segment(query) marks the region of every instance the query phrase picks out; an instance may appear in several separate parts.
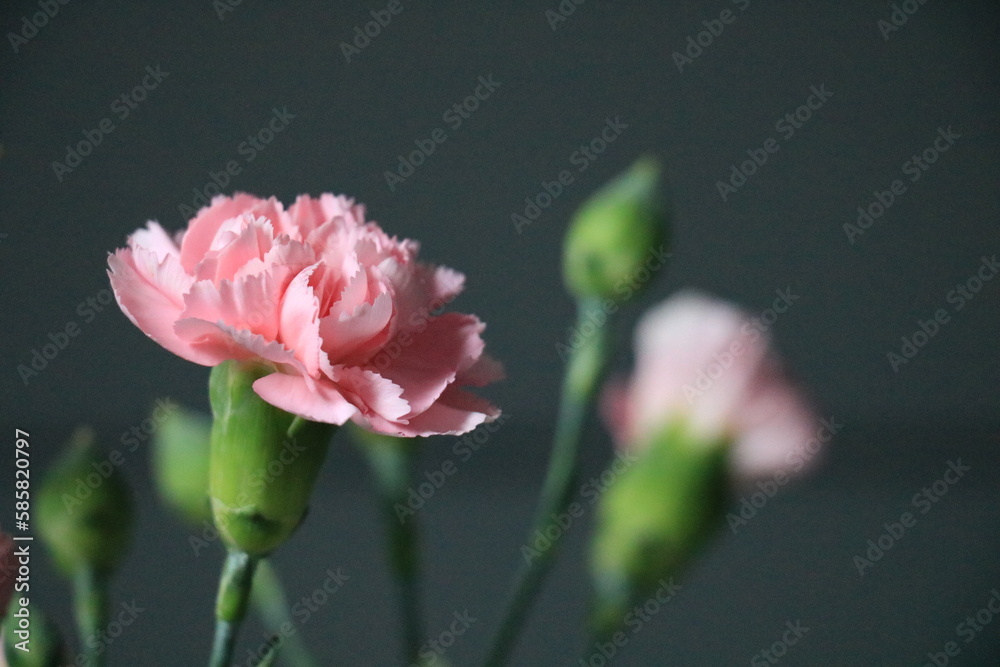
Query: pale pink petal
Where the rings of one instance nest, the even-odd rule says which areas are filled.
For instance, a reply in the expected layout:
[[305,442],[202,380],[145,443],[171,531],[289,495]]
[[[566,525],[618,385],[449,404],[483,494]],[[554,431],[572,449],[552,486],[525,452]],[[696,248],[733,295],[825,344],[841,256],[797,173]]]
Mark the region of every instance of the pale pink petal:
[[208,280],[196,282],[185,296],[185,307],[179,319],[197,319],[213,322],[217,321],[235,329],[241,329],[262,335],[268,341],[276,341],[279,327],[279,295],[269,274],[261,274],[234,282],[225,279],[217,285]]
[[384,293],[375,298],[373,303],[360,303],[351,314],[338,314],[332,313],[320,322],[319,335],[323,343],[323,347],[332,363],[339,364],[352,362],[361,363],[386,342],[388,335],[388,325],[393,312],[392,300],[390,294]]
[[141,248],[151,251],[160,263],[169,256],[180,256],[180,249],[175,242],[157,222],[149,221],[146,228],[137,230],[129,239],[130,248]]
[[303,364],[308,374],[313,377],[318,376],[321,345],[319,311],[319,302],[310,283],[311,276],[319,265],[315,265],[302,271],[293,279],[283,294],[280,311],[280,339],[286,347],[295,351],[296,356]]
[[332,383],[325,381],[310,383],[300,376],[294,374],[274,373],[257,380],[253,386],[256,393],[263,399],[278,408],[314,421],[341,425],[357,413],[357,409],[345,399]]
[[[195,363],[206,365],[217,363],[214,358],[201,352],[176,335],[173,325],[183,309],[183,292],[192,279],[179,267],[176,257],[167,257],[162,264],[157,264],[154,256],[150,251],[121,249],[109,258],[109,275],[113,291],[120,307],[126,316],[149,337],[173,353]],[[138,269],[135,262],[137,257],[141,260],[142,270]]]
[[449,387],[434,404],[422,413],[407,419],[405,423],[372,422],[372,426],[381,432],[404,437],[425,436],[440,434],[449,435],[460,435],[471,431],[481,424],[495,420],[500,414],[499,409],[483,399],[459,389]]
[[260,199],[244,193],[237,193],[233,197],[217,196],[212,199],[210,205],[202,208],[190,222],[181,245],[181,263],[185,270],[193,274],[195,268],[208,252],[220,227],[227,221],[251,210]]
[[248,361],[257,359],[269,362],[280,368],[287,368],[304,374],[303,365],[295,358],[294,353],[277,342],[267,340],[262,336],[246,330],[234,328],[222,322],[210,322],[200,319],[188,318],[177,321],[174,328],[178,336],[188,342],[191,347],[213,361],[207,365],[215,365],[229,359]]
[[292,277],[305,268],[315,263],[317,256],[312,248],[300,242],[280,237],[261,259],[251,259],[235,274],[234,279],[238,279],[251,275],[257,275],[266,271],[270,273],[276,284],[281,290],[285,289]]
[[459,369],[468,368],[481,356],[485,345],[479,334],[485,327],[475,316],[456,313],[447,313],[426,322],[422,331],[416,330],[412,333],[408,346],[400,343],[401,351],[387,368],[378,370],[382,375],[405,389],[403,395],[410,404],[413,414],[420,414],[429,408],[450,383],[455,382]]
[[403,389],[388,379],[372,371],[354,367],[334,366],[332,379],[345,398],[366,415],[373,414],[391,421],[400,419],[410,412],[410,404],[402,397]]
[[291,223],[290,216],[285,210],[281,202],[274,197],[271,197],[265,200],[260,200],[256,203],[251,211],[252,215],[256,218],[261,218],[269,222],[273,231],[273,237],[277,237],[281,235],[294,235],[297,231]]
[[736,467],[743,476],[755,477],[769,474],[787,467],[795,452],[803,449],[810,439],[816,437],[817,427],[813,409],[807,402],[802,393],[782,371],[775,362],[758,377],[747,398],[734,417],[735,428],[739,434],[733,454]]
[[707,446],[726,440],[733,442],[732,461],[734,469],[741,475],[769,474],[788,466],[789,454],[809,440],[816,431],[816,418],[800,391],[781,370],[767,338],[743,312],[726,303],[691,292],[683,292],[650,310],[638,325],[636,335],[636,369],[628,392],[617,390],[604,400],[615,407],[608,410],[612,430],[619,434],[619,444],[642,444],[651,434],[671,423],[681,422],[693,438]]
[[[220,242],[220,247],[205,259],[212,259],[211,263],[201,263],[197,269],[198,280],[210,279],[216,282],[223,280],[232,280],[237,273],[251,261],[262,261],[273,245],[274,232],[270,222],[262,218],[242,220],[238,231],[234,231],[226,240]],[[212,266],[209,273],[208,266]]]

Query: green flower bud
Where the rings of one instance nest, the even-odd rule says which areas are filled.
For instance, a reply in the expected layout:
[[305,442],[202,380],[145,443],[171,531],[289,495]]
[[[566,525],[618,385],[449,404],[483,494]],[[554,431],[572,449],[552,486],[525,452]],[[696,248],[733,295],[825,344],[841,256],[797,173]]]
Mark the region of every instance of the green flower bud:
[[109,574],[122,558],[129,544],[133,519],[133,505],[130,491],[121,470],[95,446],[93,430],[83,427],[75,432],[66,450],[43,479],[38,495],[37,520],[40,536],[50,549],[57,564],[69,576],[86,569],[103,574]]
[[[58,667],[71,663],[58,629],[37,606],[31,605],[23,609],[25,616],[18,617],[12,616],[3,623],[3,649],[6,660],[10,667]],[[22,609],[11,610],[12,614]]]
[[214,418],[211,434],[210,457],[210,500],[215,523],[224,541],[231,549],[255,556],[265,556],[288,539],[305,517],[313,487],[326,454],[334,426],[301,419],[270,405],[253,392],[252,383],[272,370],[228,360],[215,367],[211,373],[209,394]]
[[186,521],[194,525],[200,525],[211,517],[209,498],[209,480],[210,442],[212,422],[206,415],[181,408],[170,411],[160,425],[153,439],[153,476],[164,504]]
[[611,636],[621,625],[627,612],[657,588],[661,579],[677,573],[718,525],[727,493],[727,446],[723,443],[704,443],[691,438],[680,425],[675,425],[661,433],[634,455],[634,461],[607,488],[600,500],[591,554],[591,567],[595,588],[593,629],[602,639]]
[[620,299],[639,290],[650,278],[643,273],[661,268],[666,259],[668,236],[668,214],[658,195],[660,168],[653,158],[642,158],[628,170],[607,184],[585,201],[575,215],[565,239],[563,265],[564,281],[569,291],[579,298],[603,298]]

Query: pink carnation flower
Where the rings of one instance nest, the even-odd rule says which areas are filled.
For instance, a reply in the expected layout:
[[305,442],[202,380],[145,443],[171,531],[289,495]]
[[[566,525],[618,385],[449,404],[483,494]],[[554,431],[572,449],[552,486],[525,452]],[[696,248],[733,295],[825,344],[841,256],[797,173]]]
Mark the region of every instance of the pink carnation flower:
[[682,292],[651,310],[643,317],[635,332],[636,370],[629,386],[612,385],[605,394],[603,411],[617,442],[622,445],[640,445],[671,422],[684,421],[691,435],[700,442],[713,443],[728,440],[733,441],[732,461],[736,474],[749,477],[767,475],[789,467],[795,453],[816,437],[818,426],[814,414],[801,393],[784,374],[765,334],[742,312],[728,304],[691,292]]
[[417,262],[418,243],[387,236],[376,223],[364,221],[364,206],[340,195],[300,196],[287,212],[275,198],[264,200],[242,193],[231,197],[217,196],[190,221],[187,229],[172,238],[154,221],[128,238],[128,246],[109,257],[111,284],[122,311],[153,340],[183,358],[209,367],[230,360],[259,362],[275,370],[254,383],[255,392],[267,402],[286,411],[315,421],[342,424],[349,419],[376,432],[404,436],[463,433],[497,417],[500,410],[462,387],[482,386],[502,378],[501,364],[484,354],[483,323],[473,315],[437,312],[463,289],[464,276],[450,269]]

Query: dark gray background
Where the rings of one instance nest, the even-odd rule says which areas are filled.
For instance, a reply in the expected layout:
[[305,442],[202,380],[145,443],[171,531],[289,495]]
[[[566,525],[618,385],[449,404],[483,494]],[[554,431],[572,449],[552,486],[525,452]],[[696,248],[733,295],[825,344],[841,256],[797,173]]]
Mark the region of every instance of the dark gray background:
[[[999,585],[995,465],[1000,394],[996,389],[999,280],[956,313],[946,295],[998,250],[998,13],[994,2],[927,2],[885,41],[876,24],[894,10],[888,2],[728,3],[585,3],[553,31],[544,15],[556,2],[530,6],[403,3],[404,10],[348,64],[339,47],[385,3],[269,3],[246,0],[221,20],[209,0],[158,6],[73,0],[18,51],[0,43],[1,234],[4,427],[31,430],[39,472],[78,422],[92,423],[111,447],[164,395],[204,409],[207,370],[174,357],[145,338],[113,305],[88,323],[76,307],[107,288],[106,256],[149,218],[175,230],[185,223],[177,208],[230,159],[244,160],[236,147],[283,106],[296,118],[228,187],[283,199],[330,191],[356,196],[389,233],[421,239],[424,258],[465,271],[469,289],[453,306],[486,320],[488,348],[507,365],[510,380],[484,391],[510,413],[510,420],[426,507],[429,628],[444,627],[453,611],[467,609],[480,620],[447,656],[457,665],[475,664],[494,626],[542,473],[561,368],[554,344],[564,340],[573,310],[559,279],[560,240],[568,217],[585,196],[645,152],[662,158],[675,210],[673,265],[625,314],[627,320],[680,286],[698,286],[761,313],[784,287],[801,297],[773,328],[788,363],[812,390],[823,413],[845,424],[818,475],[783,491],[738,535],[725,532],[684,582],[683,593],[617,656],[614,664],[745,664],[798,617],[811,631],[782,664],[917,664],[955,637],[955,626]],[[382,561],[371,557],[380,539],[360,463],[341,438],[327,465],[308,525],[276,557],[294,597],[312,592],[330,566],[342,565],[353,580],[303,631],[325,664],[393,664],[396,621]],[[142,448],[124,464],[138,487],[143,523],[117,591],[148,609],[113,647],[113,664],[199,664],[207,652],[217,553],[193,558],[184,530],[155,507]],[[588,526],[576,530],[515,660],[519,664],[576,664],[586,592],[582,553]],[[860,579],[850,560],[958,456],[973,469],[872,571]],[[509,217],[569,164],[569,156],[617,115],[630,127],[531,225],[518,235]],[[833,95],[738,192],[722,202],[714,184],[776,132],[775,123],[823,83]],[[907,192],[852,246],[841,227],[898,177]],[[952,320],[897,374],[886,358],[938,308],[949,308]],[[393,193],[382,175],[438,126],[449,138]],[[60,183],[50,165],[107,116],[117,128]],[[490,73],[503,84],[457,131],[446,127],[441,114]],[[81,333],[26,387],[16,368],[71,321]],[[727,7],[738,17],[681,73],[670,56]],[[962,137],[914,184],[900,168],[949,126]],[[170,74],[125,120],[115,118],[110,104],[157,65]],[[1000,644],[991,625],[952,664],[996,664]],[[36,599],[66,618],[66,588],[39,564]],[[606,438],[595,424],[587,453],[588,472],[598,471],[609,453]],[[421,466],[432,471],[450,456],[450,440],[430,441]],[[2,12],[5,34],[39,7],[19,1]]]

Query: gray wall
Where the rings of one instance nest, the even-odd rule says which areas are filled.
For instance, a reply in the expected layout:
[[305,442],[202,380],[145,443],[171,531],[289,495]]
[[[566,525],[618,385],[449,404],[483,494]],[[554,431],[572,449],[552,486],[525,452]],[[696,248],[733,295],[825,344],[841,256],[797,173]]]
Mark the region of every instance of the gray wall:
[[[464,584],[491,600],[502,593],[538,479],[531,466],[541,463],[561,370],[555,344],[563,340],[573,310],[559,279],[560,242],[567,218],[587,194],[646,152],[662,158],[675,208],[674,263],[626,313],[627,319],[681,286],[703,287],[761,314],[784,288],[800,297],[773,325],[780,347],[825,411],[849,427],[812,496],[806,487],[784,498],[770,537],[740,542],[711,561],[730,567],[771,548],[807,557],[834,524],[849,579],[851,554],[953,455],[979,453],[976,471],[989,470],[1000,403],[996,385],[1000,280],[991,280],[969,301],[952,293],[998,251],[998,14],[995,2],[900,2],[917,10],[894,32],[879,30],[895,9],[886,2],[584,3],[553,29],[545,15],[557,2],[526,6],[410,3],[348,62],[341,47],[382,3],[270,3],[247,0],[220,18],[209,0],[156,7],[142,3],[69,2],[24,44],[0,43],[0,183],[4,424],[35,430],[44,460],[78,422],[92,422],[112,446],[164,395],[204,408],[207,370],[173,357],[140,334],[107,298],[106,256],[149,218],[175,230],[186,222],[178,208],[232,159],[241,170],[227,187],[290,201],[299,193],[339,192],[358,197],[388,232],[421,240],[424,258],[465,271],[469,289],[454,305],[486,320],[489,349],[507,364],[510,380],[485,392],[512,415],[511,427],[492,441],[508,455],[479,459],[466,494],[457,488],[441,518],[466,558],[497,558],[486,584],[472,571],[432,602],[441,621],[462,605]],[[920,616],[923,627],[871,603],[897,598],[790,568],[772,577],[799,583],[789,600],[763,585],[771,613],[721,654],[743,663],[795,611],[790,600],[809,598],[822,609],[821,588],[843,596],[835,622],[820,630],[831,652],[800,653],[798,664],[831,664],[846,646],[883,651],[873,665],[915,661],[950,637],[954,623],[990,586],[988,580],[948,583],[949,603]],[[883,585],[904,591],[903,579],[943,581],[928,574],[972,553],[996,553],[974,533],[990,529],[996,498],[984,477],[934,522],[948,527],[976,512],[978,523],[944,543],[925,534],[929,550]],[[545,629],[570,627],[584,594],[554,588],[550,625],[542,624],[522,665],[573,654],[575,638],[554,641]],[[535,221],[518,232],[510,218],[565,168],[575,179]],[[448,136],[413,174],[390,189],[383,174],[439,127]],[[53,335],[75,325],[79,332],[43,372],[24,383],[17,370]],[[894,370],[887,357],[941,308],[948,320],[911,361]],[[687,626],[691,664],[722,664],[703,652],[720,640],[691,630],[692,610],[659,622],[664,636]],[[165,518],[143,531],[137,554],[186,550],[183,533]],[[57,176],[51,165],[105,119],[115,127],[78,167]],[[843,227],[899,180],[892,206],[852,243]],[[776,152],[724,200],[716,183],[765,144]],[[682,68],[673,57],[727,7],[733,20]],[[490,75],[501,84],[461,125],[445,112]],[[609,117],[628,126],[583,172],[577,149],[598,136]],[[267,123],[277,107],[295,118],[259,153],[240,145]],[[909,162],[949,127],[958,137],[918,179]],[[482,545],[468,501],[493,518],[509,559]],[[169,73],[133,110],[113,101],[142,82],[147,66]],[[809,100],[813,86],[833,93],[792,133],[784,116]],[[4,32],[17,31],[38,5],[16,1],[2,11]],[[480,652],[492,619],[486,619],[461,660],[466,665]],[[150,564],[133,561],[124,592],[138,590]],[[365,508],[365,490],[339,492],[337,502]],[[448,443],[430,445],[427,468],[448,457]],[[210,582],[215,564],[179,559]],[[209,603],[170,591],[193,615]],[[392,623],[390,603],[382,602],[372,628]],[[805,527],[799,539],[782,532],[780,516]],[[600,466],[607,444],[595,433],[592,466]],[[353,639],[347,632],[325,646],[332,657]],[[139,481],[145,465],[141,449],[127,465]],[[151,621],[141,635],[131,647],[158,641]],[[433,583],[449,585],[443,550]],[[195,661],[207,637],[182,642]],[[702,611],[707,619],[735,612],[723,605]],[[879,619],[888,624],[866,641],[863,632]],[[49,579],[45,595],[58,606],[57,584]],[[376,532],[350,543],[359,555]],[[327,478],[354,489],[337,468]],[[322,567],[298,582],[308,591]],[[321,564],[300,546],[301,563]],[[196,634],[208,626],[185,616]],[[344,468],[359,464],[345,451]]]

